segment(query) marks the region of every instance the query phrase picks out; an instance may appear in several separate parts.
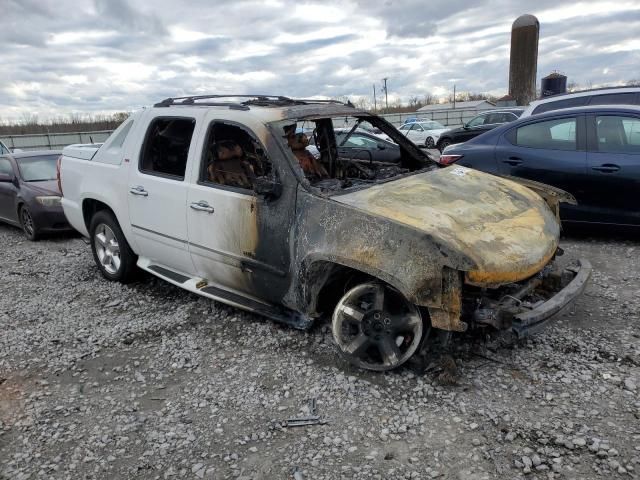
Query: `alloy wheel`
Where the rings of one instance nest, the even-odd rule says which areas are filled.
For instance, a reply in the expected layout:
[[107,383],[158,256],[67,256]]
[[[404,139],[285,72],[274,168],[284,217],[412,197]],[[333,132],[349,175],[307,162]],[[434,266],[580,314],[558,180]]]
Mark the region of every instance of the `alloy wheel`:
[[23,207],[20,212],[21,222],[24,230],[28,237],[33,237],[34,235],[35,228],[34,224],[33,219],[27,207]]
[[121,263],[120,248],[116,237],[113,231],[107,224],[100,223],[95,230],[94,242],[96,253],[101,266],[109,274],[114,275],[119,271]]
[[340,350],[355,364],[366,369],[381,371],[393,369],[403,364],[415,353],[421,341],[423,330],[423,322],[417,307],[409,302],[401,293],[387,285],[372,282],[358,285],[345,294],[339,302],[334,312],[332,326],[333,336]]

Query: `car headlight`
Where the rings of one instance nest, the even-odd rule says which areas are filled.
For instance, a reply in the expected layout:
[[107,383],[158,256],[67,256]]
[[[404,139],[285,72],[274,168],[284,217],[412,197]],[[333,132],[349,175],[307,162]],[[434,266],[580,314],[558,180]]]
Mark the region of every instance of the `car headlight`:
[[36,201],[42,205],[48,207],[57,206],[61,205],[61,197],[59,196],[38,196],[37,198],[36,196]]

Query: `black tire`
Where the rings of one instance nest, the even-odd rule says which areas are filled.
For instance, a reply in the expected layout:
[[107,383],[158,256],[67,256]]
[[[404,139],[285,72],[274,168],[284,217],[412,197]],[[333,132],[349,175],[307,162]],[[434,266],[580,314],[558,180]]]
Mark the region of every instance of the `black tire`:
[[[137,269],[136,265],[137,257],[130,247],[113,213],[107,210],[101,210],[94,214],[91,220],[89,229],[90,237],[90,242],[94,260],[100,271],[105,278],[111,281],[117,281],[123,283],[128,283],[134,280]],[[109,231],[117,242],[109,241],[109,248],[105,247],[104,243],[99,240],[97,236],[100,234],[103,239],[105,231]],[[107,264],[107,260],[102,260],[108,257],[111,259],[111,263]]]
[[22,205],[19,209],[19,217],[21,226],[26,237],[31,241],[36,241],[40,236],[37,226],[33,218],[29,209],[26,205]]
[[431,149],[432,149],[435,147],[435,143],[432,137],[427,137],[427,138],[425,142],[425,147]]
[[438,148],[441,153],[443,152],[446,147],[452,144],[452,141],[448,138],[444,138],[446,139],[442,139],[438,144]]

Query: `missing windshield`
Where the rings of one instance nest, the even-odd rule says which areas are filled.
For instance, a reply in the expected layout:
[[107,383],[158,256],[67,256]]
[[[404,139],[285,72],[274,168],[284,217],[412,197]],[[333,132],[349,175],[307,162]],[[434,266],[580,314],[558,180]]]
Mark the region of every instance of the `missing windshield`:
[[281,128],[283,138],[309,183],[314,187],[327,191],[338,191],[355,187],[360,187],[401,176],[434,165],[428,155],[408,140],[389,123],[377,117],[363,116],[359,117],[333,117],[281,122],[277,128]]

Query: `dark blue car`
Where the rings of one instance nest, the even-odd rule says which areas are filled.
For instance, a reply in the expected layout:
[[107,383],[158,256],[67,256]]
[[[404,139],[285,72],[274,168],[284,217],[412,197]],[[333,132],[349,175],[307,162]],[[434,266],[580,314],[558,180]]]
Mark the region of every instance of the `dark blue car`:
[[451,145],[443,153],[439,162],[444,165],[456,164],[504,176],[522,177],[555,186],[572,194],[578,200],[578,205],[562,204],[561,217],[563,221],[640,226],[640,107],[619,105],[583,107],[559,110],[518,120],[487,132],[463,144]]

